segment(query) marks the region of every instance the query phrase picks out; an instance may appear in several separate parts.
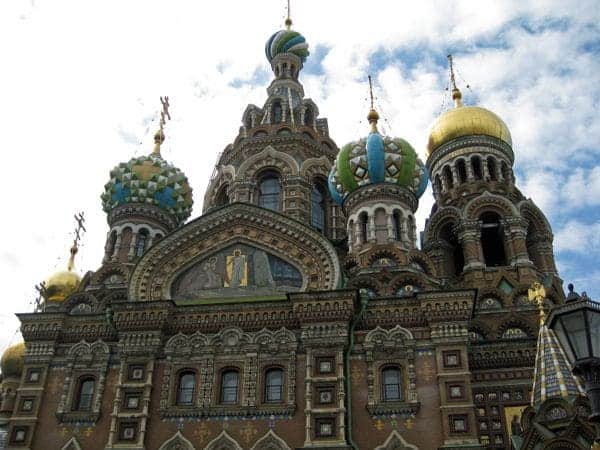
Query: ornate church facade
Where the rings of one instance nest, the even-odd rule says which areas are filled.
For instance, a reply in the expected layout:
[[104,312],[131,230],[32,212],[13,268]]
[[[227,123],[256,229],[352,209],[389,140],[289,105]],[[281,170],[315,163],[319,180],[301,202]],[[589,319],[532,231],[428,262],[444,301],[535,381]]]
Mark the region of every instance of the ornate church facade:
[[[227,449],[510,449],[511,434],[523,433],[515,420],[531,402],[539,321],[537,307],[527,298],[527,288],[536,281],[544,282],[547,307],[565,302],[553,255],[551,228],[542,211],[518,190],[513,173],[514,154],[509,129],[496,114],[478,106],[463,106],[460,91],[454,86],[455,107],[440,115],[430,132],[427,161],[423,162],[407,140],[380,134],[377,111],[371,108],[366,138],[337,147],[316,104],[307,97],[298,78],[309,50],[304,38],[289,27],[270,37],[265,50],[274,74],[264,106],[247,105],[237,137],[222,151],[204,198],[202,215],[191,220],[192,192],[184,173],[161,157],[162,128],[156,133],[154,151],[114,167],[101,199],[109,224],[102,266],[80,278],[73,269],[74,245],[68,270],[52,276],[45,285],[42,311],[18,314],[25,344],[9,349],[3,357],[1,418],[6,430],[6,449],[61,449],[216,450]],[[429,180],[436,200],[418,244],[415,211]]]

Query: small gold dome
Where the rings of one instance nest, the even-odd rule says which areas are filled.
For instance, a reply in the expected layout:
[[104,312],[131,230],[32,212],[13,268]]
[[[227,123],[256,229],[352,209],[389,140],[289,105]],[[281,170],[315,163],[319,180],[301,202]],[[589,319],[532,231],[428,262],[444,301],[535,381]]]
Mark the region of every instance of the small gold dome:
[[71,270],[65,270],[54,273],[46,280],[45,285],[47,295],[46,298],[47,301],[62,301],[78,289],[81,278],[77,273]]
[[22,372],[24,363],[23,361],[23,357],[25,353],[25,346],[24,342],[20,342],[9,347],[5,350],[0,360],[0,368],[1,368],[3,377],[19,377]]
[[[430,131],[427,148],[428,156],[436,149],[445,143],[459,137],[474,135],[484,135],[494,137],[503,141],[512,147],[512,142],[510,132],[503,120],[494,113],[484,108],[473,106],[457,106],[441,115],[433,125]],[[458,100],[460,105],[460,96]]]

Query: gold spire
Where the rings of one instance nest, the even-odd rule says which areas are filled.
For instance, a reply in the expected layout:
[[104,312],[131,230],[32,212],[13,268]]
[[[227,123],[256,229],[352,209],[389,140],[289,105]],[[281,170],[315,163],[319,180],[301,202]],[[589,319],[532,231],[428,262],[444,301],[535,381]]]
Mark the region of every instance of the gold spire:
[[285,21],[285,25],[288,31],[289,29],[290,31],[292,24],[290,8],[290,0],[287,0],[287,16]]
[[160,148],[165,139],[164,128],[166,122],[165,117],[169,120],[171,119],[170,114],[168,109],[170,105],[168,96],[162,97],[161,95],[160,100],[162,105],[162,109],[160,115],[159,129],[154,135],[154,144],[153,154],[160,157]]
[[450,53],[448,56],[450,76],[450,81],[452,85],[452,98],[455,103],[455,107],[459,107],[463,106],[462,101],[462,95],[461,91],[457,88],[453,64],[453,57]]
[[370,110],[367,116],[368,121],[371,125],[371,132],[378,132],[377,127],[377,122],[379,118],[379,114],[377,112],[374,108],[374,99],[372,85],[372,80],[371,75],[368,75],[369,86],[370,104]]

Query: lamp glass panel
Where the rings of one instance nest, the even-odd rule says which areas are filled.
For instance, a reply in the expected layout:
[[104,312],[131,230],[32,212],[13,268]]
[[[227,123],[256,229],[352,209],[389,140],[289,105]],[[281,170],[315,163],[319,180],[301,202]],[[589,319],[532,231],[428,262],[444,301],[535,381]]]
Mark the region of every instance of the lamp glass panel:
[[590,330],[590,338],[592,346],[592,356],[596,357],[600,357],[600,311],[588,310],[588,315]]
[[576,359],[584,358],[589,356],[587,341],[585,319],[583,310],[579,310],[563,315],[559,318],[569,336],[570,342],[572,343],[574,350]]
[[565,332],[562,322],[559,320],[557,320],[552,328],[555,334],[558,339],[560,344],[564,351],[571,364],[574,364],[575,358],[572,349]]

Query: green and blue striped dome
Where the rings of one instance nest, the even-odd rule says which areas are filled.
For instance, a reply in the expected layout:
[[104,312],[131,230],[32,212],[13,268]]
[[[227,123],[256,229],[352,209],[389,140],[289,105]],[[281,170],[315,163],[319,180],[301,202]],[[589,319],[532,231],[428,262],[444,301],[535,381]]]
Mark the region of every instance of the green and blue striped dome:
[[329,190],[332,197],[338,204],[342,204],[348,194],[362,186],[378,183],[393,183],[404,187],[413,192],[418,199],[423,194],[427,186],[428,174],[426,167],[418,157],[412,146],[405,140],[400,138],[382,137],[377,131],[373,131],[365,138],[349,143],[342,147],[330,172],[328,180]]
[[270,63],[278,54],[287,53],[291,53],[299,57],[304,62],[309,54],[308,48],[308,44],[303,36],[298,32],[285,29],[287,30],[281,30],[273,34],[266,43],[265,48],[266,57]]
[[136,157],[127,162],[121,163],[110,172],[110,180],[105,186],[104,192],[101,196],[104,212],[109,213],[113,209],[121,205],[131,203],[141,203],[154,205],[163,209],[175,217],[180,225],[190,216],[193,203],[192,191],[187,178],[182,171],[165,161],[160,154],[153,153],[146,156]]

